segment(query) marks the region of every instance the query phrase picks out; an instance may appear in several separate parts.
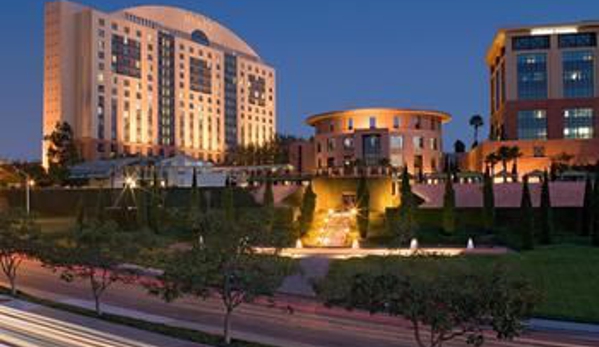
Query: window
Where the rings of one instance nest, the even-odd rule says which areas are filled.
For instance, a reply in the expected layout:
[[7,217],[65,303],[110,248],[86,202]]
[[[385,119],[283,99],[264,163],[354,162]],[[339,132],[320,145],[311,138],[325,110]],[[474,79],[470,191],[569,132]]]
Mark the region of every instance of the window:
[[520,36],[512,38],[512,49],[516,51],[526,50],[549,49],[550,47],[550,35],[540,35],[538,36]]
[[564,110],[564,138],[571,139],[589,139],[594,137],[594,122],[593,109],[589,108],[577,108],[573,109],[568,109]]
[[437,138],[431,138],[430,137],[429,142],[430,149],[435,151],[438,150],[438,143]]
[[363,153],[363,157],[366,165],[371,166],[378,165],[382,156],[382,152],[381,139],[380,135],[364,135],[362,139]]
[[330,138],[328,139],[327,140],[327,151],[331,152],[335,150],[335,140],[334,138]]
[[390,164],[394,167],[402,167],[403,165],[403,156],[400,154],[391,154],[390,159]]
[[399,116],[394,116],[393,121],[393,126],[396,130],[397,129],[400,127],[400,120]]
[[542,158],[540,157],[545,157],[545,147],[541,146],[537,146],[533,147],[533,157]]
[[422,118],[421,116],[417,116],[412,118],[413,124],[415,129],[421,129],[422,123]]
[[547,138],[547,127],[546,110],[527,110],[523,111],[518,111],[518,139],[523,140],[528,140],[541,139],[543,140]]
[[597,45],[596,34],[592,32],[590,33],[582,33],[566,34],[562,34],[558,36],[558,44],[559,48],[564,48],[587,47],[594,47]]
[[376,127],[376,117],[370,117],[369,120],[369,125],[371,129],[377,128]]
[[353,130],[354,128],[353,118],[349,118],[348,120],[347,127],[348,130]]
[[401,135],[391,135],[390,140],[390,145],[391,149],[402,149],[403,147],[403,136]]
[[424,147],[424,138],[421,136],[414,136],[413,139],[413,145],[414,149],[423,149]]
[[517,60],[517,72],[518,98],[524,100],[547,99],[547,63],[546,54],[542,53],[534,53],[532,54],[519,54]]
[[563,89],[564,97],[568,98],[587,97],[594,97],[594,56],[593,52],[584,50],[586,51],[565,51],[562,56],[563,62]]
[[354,147],[354,141],[353,137],[345,137],[343,140],[343,148],[346,150],[352,150]]
[[322,147],[320,142],[318,142],[317,145],[317,153],[321,153],[322,151]]

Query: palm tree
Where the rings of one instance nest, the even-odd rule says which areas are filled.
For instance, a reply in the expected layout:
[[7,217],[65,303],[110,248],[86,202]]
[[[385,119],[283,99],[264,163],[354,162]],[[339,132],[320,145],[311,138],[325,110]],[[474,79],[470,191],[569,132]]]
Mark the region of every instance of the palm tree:
[[472,147],[476,147],[478,144],[478,129],[484,125],[484,121],[481,115],[476,114],[476,115],[471,116],[471,117],[469,121],[469,125],[473,127],[474,131],[474,141],[472,145]]
[[518,146],[511,146],[509,150],[509,154],[510,160],[514,161],[513,162],[512,175],[512,180],[517,182],[518,178],[518,168],[517,170],[518,159],[523,156],[523,154]]
[[511,160],[513,153],[511,147],[505,146],[500,146],[495,153],[495,154],[498,160],[502,163],[503,173],[503,180],[505,184],[507,181],[507,165],[510,160]]
[[485,157],[485,163],[490,170],[491,176],[494,176],[495,170],[495,166],[499,163],[500,159],[496,153],[494,152],[492,152]]

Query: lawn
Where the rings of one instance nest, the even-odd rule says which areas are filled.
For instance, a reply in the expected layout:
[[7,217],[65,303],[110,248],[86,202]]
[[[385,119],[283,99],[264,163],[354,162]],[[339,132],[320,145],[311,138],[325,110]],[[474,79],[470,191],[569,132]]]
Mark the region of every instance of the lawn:
[[411,262],[410,268],[424,271],[436,271],[456,262],[465,262],[470,265],[487,267],[499,263],[507,264],[510,270],[529,279],[542,296],[542,301],[535,310],[535,316],[539,317],[584,322],[599,323],[599,248],[593,248],[586,246],[560,245],[558,246],[545,247],[522,253],[512,253],[501,256],[466,256],[455,258],[437,258],[433,259],[392,257],[386,258],[375,257],[342,261],[336,261],[330,266],[331,275],[338,275],[344,273],[367,272],[371,267],[384,266],[392,266],[398,262]]

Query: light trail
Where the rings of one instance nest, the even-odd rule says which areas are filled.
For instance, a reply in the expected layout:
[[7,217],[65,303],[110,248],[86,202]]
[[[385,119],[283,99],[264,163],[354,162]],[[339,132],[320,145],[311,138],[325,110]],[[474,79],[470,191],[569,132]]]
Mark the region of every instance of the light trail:
[[4,345],[11,347],[156,347],[156,346],[136,341],[96,330],[31,313],[9,308],[4,306],[0,306],[0,347]]

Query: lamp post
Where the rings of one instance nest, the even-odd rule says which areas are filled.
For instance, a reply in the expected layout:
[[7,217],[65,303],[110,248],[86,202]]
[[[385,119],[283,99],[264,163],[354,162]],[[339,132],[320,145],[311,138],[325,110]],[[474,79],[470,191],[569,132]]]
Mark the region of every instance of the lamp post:
[[26,200],[26,211],[27,215],[29,215],[31,210],[31,188],[35,185],[35,181],[31,179],[30,180],[30,175],[26,174]]

